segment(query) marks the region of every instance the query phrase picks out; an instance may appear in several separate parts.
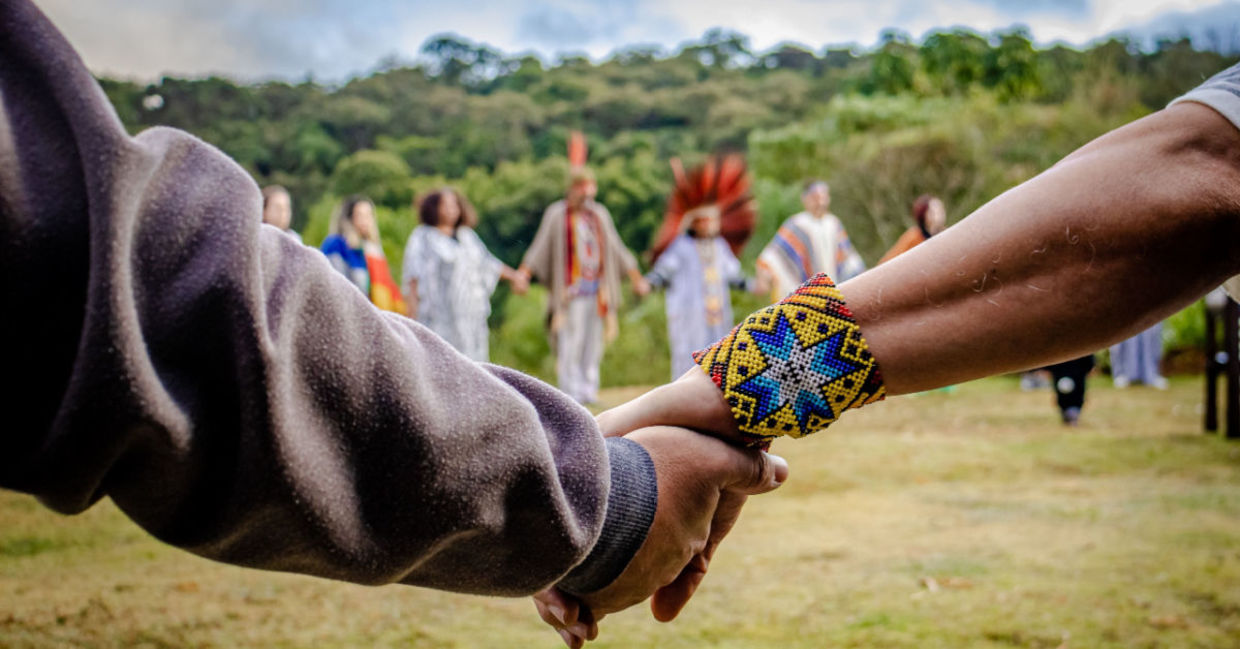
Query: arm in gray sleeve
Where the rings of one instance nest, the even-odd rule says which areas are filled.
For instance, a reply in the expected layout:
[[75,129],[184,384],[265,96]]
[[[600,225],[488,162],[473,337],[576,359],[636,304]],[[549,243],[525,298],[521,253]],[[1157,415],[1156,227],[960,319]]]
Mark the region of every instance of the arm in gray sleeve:
[[108,496],[137,523],[164,541],[218,561],[372,584],[398,582],[473,593],[530,593],[573,572],[575,589],[592,590],[616,575],[640,545],[655,511],[653,470],[631,446],[610,455],[589,413],[547,385],[514,371],[470,362],[425,329],[401,316],[379,312],[317,252],[260,223],[260,194],[243,170],[215,149],[180,131],[156,128],[129,138],[83,63],[45,17],[26,0],[0,2],[0,319],[0,336],[11,344],[5,366],[12,380],[0,398],[7,420],[0,438],[0,486],[33,494],[58,512],[75,513]]

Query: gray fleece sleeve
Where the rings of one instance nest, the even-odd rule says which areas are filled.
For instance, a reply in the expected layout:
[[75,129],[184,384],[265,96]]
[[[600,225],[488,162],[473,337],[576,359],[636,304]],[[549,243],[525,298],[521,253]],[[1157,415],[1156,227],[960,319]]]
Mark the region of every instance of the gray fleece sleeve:
[[0,338],[6,341],[8,388],[0,393],[6,423],[0,435],[0,487],[32,493],[58,512],[75,513],[108,496],[142,527],[167,542],[218,561],[370,584],[398,582],[464,592],[513,595],[533,592],[574,570],[593,589],[628,562],[653,518],[654,473],[630,447],[610,456],[590,414],[559,392],[519,372],[473,363],[410,319],[377,311],[323,256],[260,222],[260,192],[245,172],[220,152],[183,132],[157,128],[129,138],[83,63],[50,23],[28,0],[4,0],[0,5]]

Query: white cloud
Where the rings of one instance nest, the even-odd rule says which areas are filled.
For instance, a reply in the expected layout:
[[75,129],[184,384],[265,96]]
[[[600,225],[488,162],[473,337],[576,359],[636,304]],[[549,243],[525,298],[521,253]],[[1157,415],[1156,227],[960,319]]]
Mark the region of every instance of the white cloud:
[[511,53],[534,50],[550,60],[559,52],[585,52],[598,59],[625,45],[656,43],[669,50],[718,26],[745,33],[759,51],[790,40],[816,48],[840,43],[874,44],[884,28],[898,28],[917,37],[934,28],[965,26],[984,32],[1025,23],[1040,42],[1064,41],[1082,44],[1120,28],[1143,23],[1170,11],[1190,11],[1219,4],[1219,0],[881,0],[764,0],[541,0],[535,3],[470,0],[400,2],[393,0],[40,0],[40,4],[80,51],[91,69],[109,74],[152,78],[166,72],[194,76],[217,72],[248,79],[275,76],[295,79],[312,70],[318,78],[337,79],[368,69],[386,55],[415,58],[422,43],[433,34],[453,32]]

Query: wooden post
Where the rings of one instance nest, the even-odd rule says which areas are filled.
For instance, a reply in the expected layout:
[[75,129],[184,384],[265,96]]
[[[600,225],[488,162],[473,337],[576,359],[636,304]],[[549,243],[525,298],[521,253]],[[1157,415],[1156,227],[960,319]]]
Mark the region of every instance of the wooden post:
[[1211,433],[1218,431],[1218,401],[1217,396],[1219,372],[1217,330],[1216,332],[1217,318],[1216,314],[1209,304],[1202,304],[1205,318],[1205,397],[1204,430]]
[[1226,368],[1227,375],[1226,388],[1226,417],[1225,436],[1229,439],[1240,439],[1240,331],[1238,331],[1238,320],[1240,320],[1240,306],[1233,300],[1229,298],[1224,309],[1224,349],[1227,355]]

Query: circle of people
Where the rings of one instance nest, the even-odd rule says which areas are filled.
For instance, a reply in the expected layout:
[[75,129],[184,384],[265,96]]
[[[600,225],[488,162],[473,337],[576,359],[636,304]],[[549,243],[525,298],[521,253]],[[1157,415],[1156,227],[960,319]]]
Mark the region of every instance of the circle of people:
[[[636,294],[643,297],[653,289],[665,290],[667,327],[673,379],[694,367],[692,353],[724,337],[733,326],[730,289],[746,290],[778,300],[814,275],[824,272],[839,284],[867,270],[839,218],[831,212],[830,186],[823,180],[807,181],[800,196],[804,210],[786,219],[758,257],[753,278],[745,276],[734,249],[721,233],[719,207],[707,204],[688,211],[675,223],[672,241],[656,247],[652,269],[642,276],[634,256],[620,239],[607,208],[595,200],[598,184],[586,168],[573,168],[565,197],[545,209],[537,235],[517,269],[495,258],[475,231],[478,215],[468,199],[455,188],[442,187],[417,198],[412,206],[420,222],[406,240],[400,285],[395,282],[381,246],[373,202],[363,196],[349,196],[337,207],[321,249],[334,267],[381,309],[404,314],[418,321],[472,360],[488,362],[491,297],[500,280],[507,281],[515,294],[524,295],[533,279],[548,286],[547,322],[553,346],[559,388],[582,404],[594,403],[598,398],[600,365],[605,344],[616,335],[621,271],[628,277]],[[1166,381],[1159,372],[1161,329],[1161,323],[1110,349],[1116,387],[1137,382],[1165,389]],[[946,207],[939,197],[924,193],[911,204],[912,224],[879,260],[880,265],[936,235],[946,227]],[[1075,426],[1084,399],[1084,377],[1094,366],[1092,356],[1049,367],[1064,423]],[[291,226],[291,198],[286,188],[271,185],[263,190],[263,221],[299,238]]]

